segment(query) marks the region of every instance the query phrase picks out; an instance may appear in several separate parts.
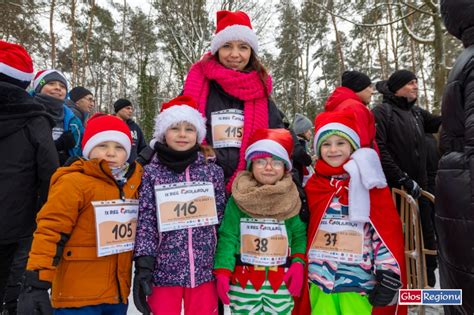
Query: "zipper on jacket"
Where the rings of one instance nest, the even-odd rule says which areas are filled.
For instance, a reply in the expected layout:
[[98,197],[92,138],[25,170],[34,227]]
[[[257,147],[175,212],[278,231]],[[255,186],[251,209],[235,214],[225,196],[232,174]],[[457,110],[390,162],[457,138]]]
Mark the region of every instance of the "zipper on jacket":
[[[193,239],[192,235],[193,231],[193,228],[188,228],[188,251],[190,266],[190,276],[191,288],[195,288],[195,263],[194,258],[193,243]],[[186,182],[191,182],[189,169],[189,165],[186,169]]]

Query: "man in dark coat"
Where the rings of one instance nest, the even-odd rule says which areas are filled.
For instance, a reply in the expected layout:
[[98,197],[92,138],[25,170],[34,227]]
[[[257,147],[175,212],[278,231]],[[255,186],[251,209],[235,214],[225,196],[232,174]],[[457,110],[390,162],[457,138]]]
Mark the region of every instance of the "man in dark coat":
[[442,134],[440,138],[440,146],[444,152],[439,164],[436,183],[436,190],[435,219],[438,236],[438,252],[439,256],[441,288],[463,289],[463,306],[445,306],[445,314],[474,314],[474,239],[472,234],[474,229],[474,132],[474,0],[441,0],[441,11],[447,31],[462,41],[465,49],[457,59],[449,75],[442,102]]
[[[412,197],[419,200],[420,212],[425,247],[429,249],[436,249],[436,243],[429,201],[424,198],[420,198],[421,189],[427,189],[428,179],[426,166],[427,158],[427,151],[425,133],[437,133],[441,122],[441,117],[435,116],[415,105],[418,93],[417,75],[407,70],[398,70],[392,74],[388,80],[379,82],[376,86],[377,90],[383,94],[383,102],[373,109],[376,125],[376,139],[379,149],[383,168],[389,186],[399,188],[403,186]],[[434,286],[436,281],[434,271],[437,265],[435,256],[427,256],[428,286]]]
[[132,147],[130,156],[127,162],[130,163],[136,160],[138,153],[146,147],[146,143],[145,138],[141,129],[132,119],[133,111],[133,105],[129,100],[125,99],[118,99],[114,104],[114,109],[117,117],[118,117],[125,121],[130,129],[133,141],[132,143]]
[[[0,40],[0,192],[0,301],[3,305],[3,300],[12,262],[16,254],[25,244],[29,245],[35,226],[35,218],[41,204],[46,201],[50,177],[59,165],[57,152],[51,135],[54,122],[46,112],[43,106],[35,101],[25,90],[33,76],[33,66],[31,58],[23,47]],[[12,309],[7,309],[11,313],[16,312],[16,303],[11,304]],[[26,267],[26,257],[22,263],[22,270]]]

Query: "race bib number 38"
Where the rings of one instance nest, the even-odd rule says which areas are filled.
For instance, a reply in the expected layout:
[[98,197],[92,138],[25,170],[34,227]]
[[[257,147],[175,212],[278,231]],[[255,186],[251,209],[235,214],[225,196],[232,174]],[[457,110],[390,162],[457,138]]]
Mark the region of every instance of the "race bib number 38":
[[126,200],[124,201],[120,200],[97,201],[91,202],[94,208],[96,221],[97,249],[98,257],[106,256],[116,254],[133,250],[134,246],[138,212],[138,200]]
[[356,222],[352,222],[342,219],[322,219],[316,235],[312,242],[308,255],[310,260],[315,259],[330,260],[348,263],[358,263],[362,262],[363,258],[364,232],[364,223]]
[[233,147],[240,148],[243,134],[244,118],[242,110],[234,109],[230,109],[226,110],[211,113],[211,123],[212,129],[213,147],[218,148]]
[[286,228],[284,222],[280,222],[272,219],[258,219],[242,218],[240,222],[241,234],[241,258],[242,262],[255,265],[266,266],[277,266],[285,263],[288,255],[288,238]]
[[166,185],[155,185],[155,193],[157,205],[158,231],[163,232],[201,226],[213,225],[218,223],[217,213],[215,199],[213,183],[207,182],[186,182]]

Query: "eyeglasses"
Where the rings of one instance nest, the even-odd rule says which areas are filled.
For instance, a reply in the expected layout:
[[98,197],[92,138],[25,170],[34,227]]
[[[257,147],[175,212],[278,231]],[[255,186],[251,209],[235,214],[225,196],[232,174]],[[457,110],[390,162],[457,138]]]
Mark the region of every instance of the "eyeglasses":
[[264,158],[259,158],[261,159],[257,159],[252,162],[257,168],[264,168],[269,164],[275,169],[283,169],[285,165],[283,161],[279,160],[273,160],[275,159],[268,160]]

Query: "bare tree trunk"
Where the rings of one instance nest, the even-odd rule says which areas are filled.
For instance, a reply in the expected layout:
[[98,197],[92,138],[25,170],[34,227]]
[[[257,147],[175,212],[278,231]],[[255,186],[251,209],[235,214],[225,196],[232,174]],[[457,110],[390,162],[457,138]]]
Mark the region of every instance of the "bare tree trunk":
[[395,69],[398,69],[398,48],[396,45],[396,43],[394,37],[393,21],[392,10],[392,1],[389,1],[388,9],[389,23],[389,30],[391,43],[393,51],[395,67]]
[[121,66],[120,85],[119,92],[120,96],[124,96],[124,91],[125,71],[125,44],[126,24],[125,26],[126,20],[126,7],[127,5],[126,0],[124,0],[123,16],[122,27],[122,39]]
[[81,85],[85,85],[86,71],[87,67],[88,69],[89,61],[88,49],[90,38],[91,40],[92,32],[92,28],[95,11],[95,0],[90,0],[91,10],[90,8],[89,19],[87,34],[86,38],[84,42],[84,49],[83,56],[82,61],[83,59],[83,65],[81,75]]
[[[337,27],[336,18],[333,13],[332,15],[331,13],[331,18],[334,29],[336,36],[336,44],[338,56],[339,66],[338,86],[342,83],[340,81],[343,73],[345,69],[344,55],[343,54],[342,45],[339,32]],[[333,2],[334,1],[330,0],[327,6],[333,8]]]
[[72,53],[72,76],[71,80],[74,87],[77,83],[78,66],[77,61],[77,43],[75,22],[76,4],[76,0],[72,0],[71,3],[71,10],[70,23],[71,31]]
[[53,70],[56,66],[56,43],[53,25],[54,17],[54,13],[56,1],[55,0],[51,0],[50,11],[50,18],[49,22],[50,34],[51,56],[51,67]]

